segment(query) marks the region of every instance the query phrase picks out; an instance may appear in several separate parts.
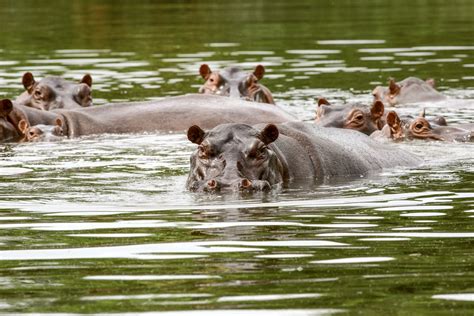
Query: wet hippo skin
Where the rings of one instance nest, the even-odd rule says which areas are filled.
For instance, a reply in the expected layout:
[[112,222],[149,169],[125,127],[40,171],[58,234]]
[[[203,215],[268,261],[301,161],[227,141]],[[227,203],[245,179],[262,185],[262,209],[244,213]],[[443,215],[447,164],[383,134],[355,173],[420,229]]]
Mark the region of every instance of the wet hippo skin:
[[342,129],[320,127],[310,123],[296,122],[289,122],[282,124],[261,124],[253,126],[242,124],[222,124],[207,132],[198,126],[189,127],[187,135],[190,141],[198,145],[191,157],[190,172],[187,181],[187,188],[192,191],[254,191],[267,190],[278,184],[286,185],[296,179],[309,179],[318,183],[337,177],[356,177],[385,168],[397,166],[413,166],[421,163],[417,157],[400,149],[382,144],[357,131]]
[[65,135],[72,137],[87,135],[109,133],[124,133],[184,131],[191,125],[198,124],[206,128],[212,128],[222,123],[239,122],[253,124],[264,122],[273,123],[279,123],[296,120],[296,118],[274,105],[263,105],[258,103],[211,95],[190,94],[182,96],[171,97],[156,101],[117,103],[85,108],[79,108],[72,110],[59,109],[51,111],[42,111],[18,105],[18,109],[22,110],[31,126],[42,124],[47,125],[55,125],[58,117],[62,120],[63,124],[62,128]]

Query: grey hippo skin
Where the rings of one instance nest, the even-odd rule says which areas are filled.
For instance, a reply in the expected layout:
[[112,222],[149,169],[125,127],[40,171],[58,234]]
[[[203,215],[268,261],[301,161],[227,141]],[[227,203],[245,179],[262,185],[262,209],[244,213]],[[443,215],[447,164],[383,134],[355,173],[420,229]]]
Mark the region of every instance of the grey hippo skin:
[[204,85],[199,90],[200,93],[207,94],[211,94],[243,99],[249,101],[264,103],[275,104],[270,90],[259,82],[264,76],[265,70],[262,65],[257,65],[253,72],[246,72],[237,67],[231,67],[218,71],[212,71],[206,63],[200,66],[200,74],[205,81]]
[[15,104],[15,117],[10,113],[9,122],[18,129],[18,134],[22,134],[22,130],[18,126],[21,119],[25,119],[30,126],[43,125],[56,125],[56,119],[60,118],[63,123],[62,128],[64,135],[70,137],[77,137],[85,135],[112,133],[169,132],[183,132],[190,126],[197,124],[206,128],[212,128],[220,124],[240,122],[250,124],[255,124],[264,122],[273,123],[279,123],[298,120],[275,105],[263,105],[258,103],[211,95],[190,94],[182,96],[171,97],[156,101],[117,103],[85,108],[79,108],[72,110],[61,109],[50,111],[42,111],[20,105]]
[[190,141],[198,145],[190,159],[190,171],[187,181],[187,188],[192,191],[255,191],[268,190],[277,185],[285,186],[294,181],[301,179],[309,179],[317,184],[336,178],[360,177],[374,171],[396,166],[415,166],[421,162],[417,157],[400,149],[382,144],[357,131],[342,129],[320,127],[310,123],[296,122],[290,122],[281,124],[261,124],[253,126],[242,124],[222,124],[207,132],[198,126],[190,127],[187,134]]
[[[401,119],[395,111],[390,111],[387,115],[386,124],[381,130],[373,133],[371,137],[375,139],[390,139],[396,141],[411,140],[415,139],[460,142],[465,142],[472,141],[473,129],[474,124],[452,125],[439,125],[432,123],[423,116],[412,118],[406,116]],[[444,120],[442,123],[446,123]]]
[[79,83],[70,82],[60,77],[54,76],[48,76],[37,82],[29,71],[28,72],[23,75],[22,82],[25,90],[14,102],[20,104],[42,110],[65,109],[71,109],[81,107],[87,107],[92,105],[91,89],[92,83],[92,79],[90,75],[85,75]]
[[325,127],[333,127],[351,129],[356,130],[368,135],[383,127],[384,123],[384,106],[382,102],[378,100],[376,101],[370,106],[359,103],[338,105],[331,105],[325,98],[320,98],[318,101],[318,106],[316,112],[316,116],[315,123],[320,126]]
[[435,84],[433,78],[425,81],[415,77],[409,77],[399,82],[396,82],[392,79],[390,79],[388,87],[378,86],[374,89],[372,93],[374,97],[374,100],[380,100],[392,106],[409,103],[441,101],[447,99],[447,97],[438,92],[435,88]]

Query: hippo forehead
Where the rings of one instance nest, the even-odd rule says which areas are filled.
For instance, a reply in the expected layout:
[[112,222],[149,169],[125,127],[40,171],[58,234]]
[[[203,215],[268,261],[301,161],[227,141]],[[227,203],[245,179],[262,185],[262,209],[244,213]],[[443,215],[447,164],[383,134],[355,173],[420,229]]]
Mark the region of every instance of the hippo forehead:
[[41,85],[47,86],[54,89],[55,90],[69,90],[72,86],[76,86],[78,84],[73,84],[60,77],[52,76],[51,76],[41,79],[38,84]]
[[208,132],[204,141],[212,146],[221,152],[219,149],[230,148],[237,147],[234,145],[242,144],[246,144],[258,136],[259,132],[252,127],[248,125],[244,124],[224,124],[218,126],[212,130]]
[[220,74],[222,78],[228,81],[242,81],[247,79],[248,74],[237,67],[230,67],[221,71]]

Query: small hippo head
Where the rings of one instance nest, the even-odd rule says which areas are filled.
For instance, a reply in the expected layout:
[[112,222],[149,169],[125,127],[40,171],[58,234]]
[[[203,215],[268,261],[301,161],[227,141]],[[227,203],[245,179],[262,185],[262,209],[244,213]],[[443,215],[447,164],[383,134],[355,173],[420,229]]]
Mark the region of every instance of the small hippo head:
[[259,131],[248,125],[242,124],[222,124],[209,131],[205,132],[200,127],[195,125],[189,128],[187,135],[189,140],[199,146],[190,157],[191,168],[187,181],[187,188],[192,191],[204,191],[208,192],[225,191],[262,191],[269,190],[274,185],[282,182],[282,164],[275,153],[268,146],[277,139],[279,135],[278,128],[271,123]]
[[425,81],[414,77],[409,77],[398,83],[393,79],[389,79],[388,87],[378,86],[371,92],[375,100],[380,100],[392,106],[399,104],[415,102],[435,101],[446,98],[434,89],[435,83],[434,79],[429,79]]
[[11,115],[14,110],[11,100],[7,99],[2,99],[4,100],[0,100],[0,142],[13,141],[17,140],[20,136],[15,126],[12,122],[10,118]]
[[320,98],[318,101],[318,106],[316,112],[316,117],[315,122],[319,125],[325,127],[331,127],[351,129],[357,130],[368,135],[382,127],[383,123],[384,106],[382,102],[378,100],[374,102],[370,108],[367,106],[360,104],[350,104],[333,106],[325,98]]
[[250,101],[274,104],[273,98],[269,89],[258,82],[263,78],[265,71],[264,67],[261,65],[256,66],[252,74],[243,71],[237,67],[233,67],[227,68],[221,71],[211,71],[210,67],[206,64],[200,66],[200,75],[205,79],[205,83],[199,90],[200,93],[207,94],[212,94],[243,99]]
[[27,72],[23,76],[22,82],[26,91],[21,94],[17,99],[16,102],[24,105],[43,110],[50,110],[60,108],[64,108],[87,107],[92,105],[92,98],[91,93],[92,79],[90,75],[85,75],[79,83],[74,83],[67,81],[60,77],[52,76],[48,76],[37,82],[31,73]]
[[[463,142],[471,140],[471,132],[462,128],[454,127],[443,125],[432,124],[429,120],[424,117],[424,110],[420,116],[415,118],[407,117],[400,119],[395,111],[390,111],[387,115],[387,124],[384,129],[389,128],[389,133],[387,133],[392,140],[400,141],[406,139],[438,140],[445,141],[459,141]],[[439,121],[441,117],[436,117],[435,120]],[[441,123],[445,123],[444,117]]]
[[45,125],[41,124],[33,126],[30,126],[26,120],[21,120],[19,123],[19,127],[22,131],[24,135],[23,142],[49,142],[62,140],[65,136],[63,132],[63,123],[61,119],[57,118],[54,125]]

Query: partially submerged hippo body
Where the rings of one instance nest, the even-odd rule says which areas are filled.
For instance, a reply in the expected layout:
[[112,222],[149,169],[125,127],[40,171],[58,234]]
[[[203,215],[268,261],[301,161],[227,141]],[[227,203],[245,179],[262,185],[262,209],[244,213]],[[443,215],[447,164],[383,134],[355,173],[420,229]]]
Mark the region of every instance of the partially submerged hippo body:
[[74,83],[57,76],[48,76],[37,82],[31,73],[28,72],[23,75],[22,82],[25,90],[14,102],[20,104],[42,110],[65,109],[70,109],[82,107],[87,107],[92,105],[91,89],[92,83],[92,79],[90,75],[85,75],[79,83]]
[[296,118],[276,106],[265,105],[223,97],[197,94],[191,94],[182,96],[171,97],[156,101],[118,103],[71,110],[59,109],[51,111],[43,111],[20,105],[15,105],[16,119],[9,118],[9,127],[16,126],[18,136],[10,141],[18,140],[22,133],[18,126],[19,122],[24,119],[32,126],[41,124],[54,126],[58,117],[63,122],[62,127],[65,136],[72,137],[77,137],[85,135],[112,133],[170,132],[184,131],[191,125],[198,124],[204,128],[211,128],[224,123],[241,122],[251,124],[255,124],[264,122],[279,123],[296,120]]
[[218,71],[212,71],[206,63],[200,66],[200,75],[206,80],[204,84],[199,90],[200,93],[207,94],[211,94],[236,98],[257,102],[275,104],[270,90],[259,82],[264,76],[265,70],[262,65],[258,65],[252,73],[246,72],[237,67],[231,67]]
[[421,116],[408,120],[407,118],[401,119],[395,111],[390,111],[387,115],[387,124],[383,127],[381,131],[375,132],[371,135],[372,138],[379,139],[391,139],[395,141],[399,141],[417,139],[428,140],[451,141],[461,142],[472,141],[473,129],[472,124],[468,124],[456,126],[452,126],[431,124],[425,117]]
[[207,132],[198,126],[190,127],[187,134],[190,141],[198,145],[190,160],[191,165],[186,187],[192,191],[204,191],[237,190],[250,191],[268,190],[275,185],[286,185],[295,180],[306,179],[320,183],[335,177],[357,177],[384,168],[396,166],[413,166],[420,163],[419,159],[411,154],[374,141],[364,134],[350,130],[320,127],[310,123],[296,122],[290,122],[282,124],[262,124],[254,126],[243,124],[222,124]]
[[440,101],[447,99],[447,97],[438,92],[434,87],[434,80],[430,79],[425,81],[415,77],[409,77],[399,82],[395,82],[392,78],[389,82],[388,87],[378,86],[374,89],[372,93],[374,97],[374,100],[379,100],[392,106],[409,103]]
[[350,129],[356,130],[368,135],[381,128],[384,124],[383,118],[384,112],[384,104],[380,101],[376,101],[370,106],[358,103],[353,104],[335,105],[331,105],[326,99],[322,98],[318,100],[315,123],[320,126],[325,127],[332,127]]

